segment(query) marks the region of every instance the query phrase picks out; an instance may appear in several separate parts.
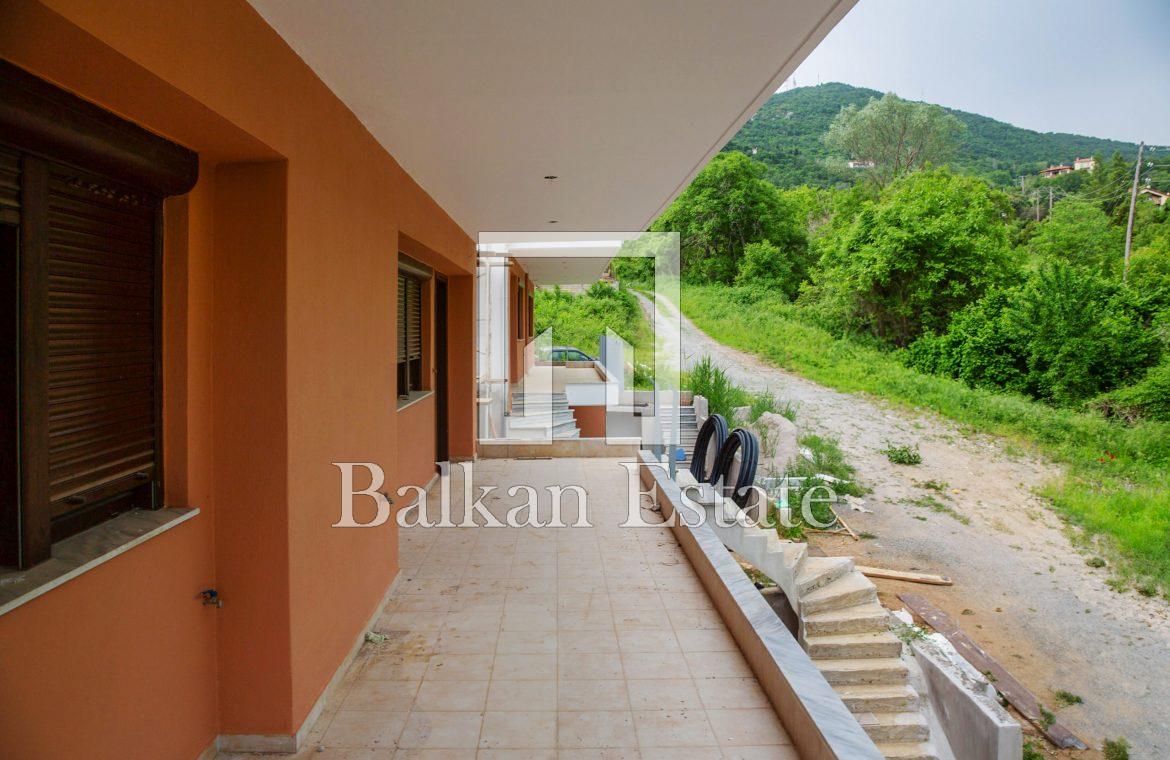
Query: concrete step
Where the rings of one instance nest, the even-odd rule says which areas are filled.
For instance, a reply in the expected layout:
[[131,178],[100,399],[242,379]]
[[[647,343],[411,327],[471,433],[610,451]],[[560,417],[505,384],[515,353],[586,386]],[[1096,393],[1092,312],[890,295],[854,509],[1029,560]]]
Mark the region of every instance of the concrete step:
[[511,415],[507,418],[510,428],[535,428],[568,424],[576,424],[575,416],[572,411],[562,412],[522,415]]
[[[840,609],[876,600],[876,589],[872,583],[860,573],[853,572],[799,598],[800,611],[803,616],[828,610]],[[806,565],[812,558],[805,558]]]
[[903,642],[890,632],[872,632],[869,633],[846,634],[823,636],[806,636],[805,647],[811,659],[864,659],[894,657],[900,657]]
[[839,579],[852,572],[853,566],[852,559],[847,557],[808,557],[803,564],[795,581],[798,593],[802,597],[817,589],[827,585]]
[[863,713],[913,711],[917,709],[919,702],[919,696],[913,688],[906,684],[898,685],[841,685],[835,689],[852,713]]
[[878,750],[888,760],[939,760],[934,747],[928,742],[881,742],[876,744]]
[[902,712],[868,713],[857,714],[858,721],[875,742],[905,742],[918,743],[926,741],[930,738],[929,727],[924,718],[916,711],[906,711]]
[[903,684],[908,676],[908,668],[899,658],[876,658],[874,659],[846,659],[816,660],[815,664],[831,685],[892,685]]
[[819,612],[806,612],[803,616],[804,636],[838,635],[843,634],[885,631],[889,629],[888,613],[877,601],[844,608]]

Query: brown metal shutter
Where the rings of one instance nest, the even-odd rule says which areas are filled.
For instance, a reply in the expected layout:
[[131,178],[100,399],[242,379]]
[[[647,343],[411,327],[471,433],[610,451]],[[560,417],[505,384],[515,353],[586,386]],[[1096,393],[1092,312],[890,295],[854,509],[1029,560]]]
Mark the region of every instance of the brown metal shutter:
[[401,363],[407,361],[407,284],[408,278],[399,274],[398,281],[396,336],[397,346],[397,362]]
[[20,155],[16,153],[0,150],[0,223],[16,224],[19,220],[20,198]]
[[54,518],[104,498],[135,492],[140,497],[126,506],[150,507],[150,487],[157,475],[158,425],[155,379],[158,345],[156,330],[156,217],[159,201],[65,167],[52,166],[49,185],[48,412],[49,491]]
[[407,278],[406,289],[406,342],[407,360],[422,359],[422,330],[421,283],[413,278]]

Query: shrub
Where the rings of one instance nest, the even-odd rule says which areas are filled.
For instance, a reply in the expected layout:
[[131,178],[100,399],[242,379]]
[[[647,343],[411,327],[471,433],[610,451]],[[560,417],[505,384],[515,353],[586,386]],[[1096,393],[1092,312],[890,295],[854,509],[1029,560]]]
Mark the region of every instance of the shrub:
[[1147,372],[1145,376],[1135,384],[1112,392],[1097,399],[1091,405],[1109,416],[1116,416],[1132,423],[1142,419],[1170,422],[1170,357]]
[[1129,752],[1130,746],[1128,742],[1125,738],[1120,738],[1116,739],[1105,739],[1103,746],[1103,755],[1105,760],[1129,760]]
[[885,454],[891,463],[902,465],[916,465],[922,463],[922,456],[916,443],[912,446],[907,444],[901,445],[896,445],[887,441],[885,448],[881,449],[881,453]]
[[730,381],[723,369],[715,365],[710,357],[703,357],[691,370],[689,374],[684,380],[685,387],[698,395],[702,395],[708,400],[710,413],[717,413],[732,421],[735,407],[746,405],[747,397],[744,391]]
[[824,252],[805,301],[821,301],[822,309],[836,319],[838,330],[865,330],[897,346],[905,346],[926,331],[943,332],[954,312],[976,300],[990,287],[1004,280],[1013,267],[1003,217],[1010,207],[1005,195],[988,187],[983,181],[939,169],[906,175],[889,186],[876,202],[865,202],[850,225],[832,230],[816,246]]
[[743,256],[740,262],[736,285],[749,287],[755,290],[769,290],[781,293],[788,299],[795,298],[804,275],[799,262],[768,241],[747,244],[743,250]]
[[1083,269],[1056,260],[1042,265],[1019,287],[993,291],[957,314],[943,335],[925,335],[909,347],[904,356],[910,365],[921,370],[959,378],[972,387],[1004,390],[1021,393],[1059,405],[1075,405],[1133,380],[1160,357],[1161,349],[1156,333],[1145,328],[1147,309],[1137,291]]

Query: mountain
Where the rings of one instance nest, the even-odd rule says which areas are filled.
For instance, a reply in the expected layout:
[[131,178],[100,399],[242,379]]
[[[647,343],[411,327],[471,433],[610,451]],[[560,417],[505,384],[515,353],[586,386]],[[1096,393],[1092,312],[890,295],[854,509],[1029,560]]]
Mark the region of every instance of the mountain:
[[[802,184],[825,186],[856,181],[859,173],[846,167],[845,156],[832,156],[824,145],[822,137],[841,108],[851,104],[863,106],[872,98],[881,98],[882,92],[840,83],[829,83],[816,86],[795,88],[772,96],[724,148],[742,151],[767,165],[770,179],[784,188]],[[986,177],[997,184],[1014,184],[1022,174],[1032,174],[1050,164],[1071,163],[1077,156],[1100,156],[1107,158],[1117,151],[1132,161],[1138,145],[1127,142],[1062,133],[1042,133],[1021,128],[980,115],[946,108],[967,126],[966,134],[950,164],[957,168]]]

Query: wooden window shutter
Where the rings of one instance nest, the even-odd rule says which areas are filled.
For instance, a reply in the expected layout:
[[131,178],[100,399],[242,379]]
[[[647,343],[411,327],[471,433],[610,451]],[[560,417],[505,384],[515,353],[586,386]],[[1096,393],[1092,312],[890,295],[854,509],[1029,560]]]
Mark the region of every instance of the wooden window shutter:
[[151,507],[159,447],[156,371],[158,360],[156,229],[160,200],[62,166],[50,165],[48,211],[48,455],[51,514],[54,519],[104,498],[138,492],[127,507]]
[[407,278],[406,300],[407,308],[407,360],[422,359],[422,323],[421,284],[417,279]]
[[407,361],[407,283],[409,278],[403,275],[398,275],[397,302],[397,325],[396,334],[397,350],[396,361],[400,363]]

